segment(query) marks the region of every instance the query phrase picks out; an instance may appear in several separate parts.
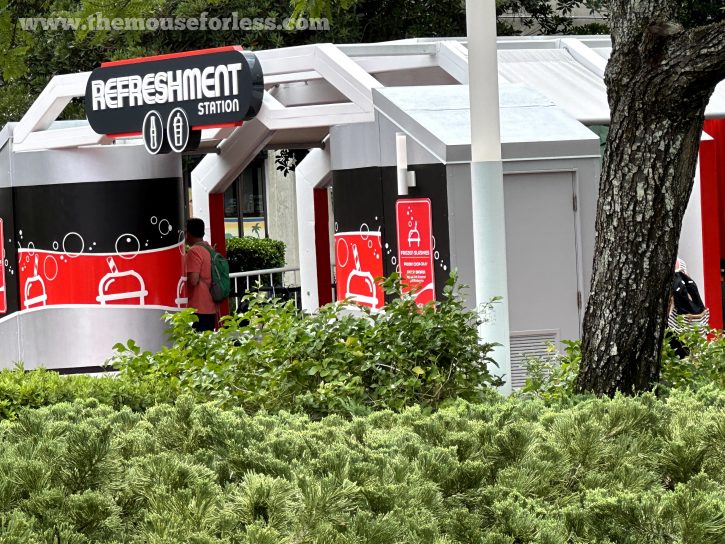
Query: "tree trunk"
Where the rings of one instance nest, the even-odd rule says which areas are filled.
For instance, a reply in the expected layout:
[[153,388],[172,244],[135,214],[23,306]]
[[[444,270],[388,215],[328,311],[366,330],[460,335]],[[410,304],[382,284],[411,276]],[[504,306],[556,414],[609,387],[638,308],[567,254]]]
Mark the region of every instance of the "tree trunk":
[[725,46],[717,50],[709,49],[710,55],[720,55],[722,65],[699,65],[705,47],[722,39],[723,28],[718,24],[721,36],[695,33],[709,27],[687,30],[666,18],[675,12],[675,0],[612,0],[610,4],[613,50],[605,75],[611,112],[611,124],[602,168],[596,225],[597,231],[591,293],[585,314],[582,362],[576,389],[612,396],[617,390],[629,394],[648,390],[659,378],[661,351],[681,225],[693,185],[705,108],[725,65]]

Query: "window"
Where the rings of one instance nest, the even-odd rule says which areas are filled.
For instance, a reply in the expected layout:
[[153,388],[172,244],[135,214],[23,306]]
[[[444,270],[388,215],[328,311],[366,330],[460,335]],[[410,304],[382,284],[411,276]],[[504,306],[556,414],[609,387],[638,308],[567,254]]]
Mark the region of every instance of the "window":
[[225,192],[224,197],[225,231],[225,238],[238,237],[241,232],[241,223],[237,195],[238,189],[236,180]]
[[267,237],[266,195],[265,190],[265,182],[263,168],[264,164],[263,160],[256,160],[234,181],[226,191],[224,196],[225,216],[225,229],[227,237],[246,236]]

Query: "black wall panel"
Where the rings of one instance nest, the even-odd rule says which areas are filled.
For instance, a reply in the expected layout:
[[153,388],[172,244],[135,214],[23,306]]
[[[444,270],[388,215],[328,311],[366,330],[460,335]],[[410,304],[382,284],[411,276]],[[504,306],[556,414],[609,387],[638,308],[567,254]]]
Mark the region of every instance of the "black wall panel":
[[[372,231],[377,229],[381,231],[384,260],[384,275],[389,275],[396,271],[397,251],[396,217],[395,203],[398,198],[397,191],[397,172],[395,167],[370,167],[357,169],[333,171],[333,208],[336,232],[356,232],[367,228]],[[446,168],[441,164],[412,166],[410,169],[416,172],[416,187],[409,188],[408,198],[430,198],[432,205],[433,232],[435,240],[434,266],[436,283],[436,295],[439,300],[450,273],[450,252]]]

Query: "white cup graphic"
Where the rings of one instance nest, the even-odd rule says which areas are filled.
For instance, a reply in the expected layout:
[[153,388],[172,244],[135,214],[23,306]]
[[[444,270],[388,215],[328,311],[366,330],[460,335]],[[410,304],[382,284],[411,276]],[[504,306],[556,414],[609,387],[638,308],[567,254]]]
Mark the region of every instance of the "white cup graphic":
[[[101,279],[98,289],[99,295],[95,298],[102,306],[109,302],[122,301],[130,301],[127,303],[132,304],[134,299],[138,299],[138,304],[142,306],[145,304],[145,297],[148,295],[143,278],[137,272],[133,271],[119,272],[114,260],[112,257],[108,257],[107,261],[110,271]],[[130,284],[137,288],[123,291],[114,291],[117,285],[123,283],[120,281],[127,278],[131,278]]]
[[413,228],[409,231],[408,236],[408,245],[412,247],[413,243],[414,244],[419,247],[421,242],[421,237],[420,233],[418,229],[418,222],[414,220]]
[[[352,301],[363,304],[368,304],[375,308],[380,304],[377,295],[377,286],[371,273],[361,270],[360,262],[357,244],[352,244],[352,251],[355,264],[355,269],[348,275],[346,289],[347,297]],[[355,278],[359,278],[361,281],[352,282]]]
[[185,289],[187,280],[187,276],[181,276],[177,285],[177,298],[174,300],[178,308],[186,307],[188,304],[188,296],[183,296]]
[[38,274],[39,260],[37,254],[34,259],[33,274],[26,282],[24,288],[24,305],[26,309],[36,306],[45,306],[47,302],[47,297],[45,285],[42,277]]

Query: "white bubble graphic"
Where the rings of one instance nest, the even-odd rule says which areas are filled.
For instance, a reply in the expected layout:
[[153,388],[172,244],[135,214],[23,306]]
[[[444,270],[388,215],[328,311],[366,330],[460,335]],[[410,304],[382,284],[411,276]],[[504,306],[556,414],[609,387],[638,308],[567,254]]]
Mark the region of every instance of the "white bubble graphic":
[[[85,242],[83,238],[79,233],[75,232],[70,232],[64,236],[61,245],[64,253],[70,258],[75,258],[82,254],[85,248]],[[69,249],[69,246],[73,243],[80,243],[80,249],[76,251],[72,248]]]
[[[168,220],[166,219],[162,219],[158,224],[158,228],[161,235],[164,236],[168,235],[172,230],[172,228]],[[165,224],[166,226],[163,225]]]
[[349,258],[349,247],[347,241],[343,238],[339,238],[336,243],[336,258],[338,263],[340,267],[344,267],[347,265]]
[[[47,255],[44,260],[43,270],[45,278],[49,281],[53,281],[58,275],[59,267],[56,259],[51,255]],[[49,263],[51,263],[50,268],[54,273],[49,273]]]
[[134,234],[126,233],[118,237],[115,243],[115,249],[121,258],[129,260],[134,259],[140,251],[141,247],[139,239]]

